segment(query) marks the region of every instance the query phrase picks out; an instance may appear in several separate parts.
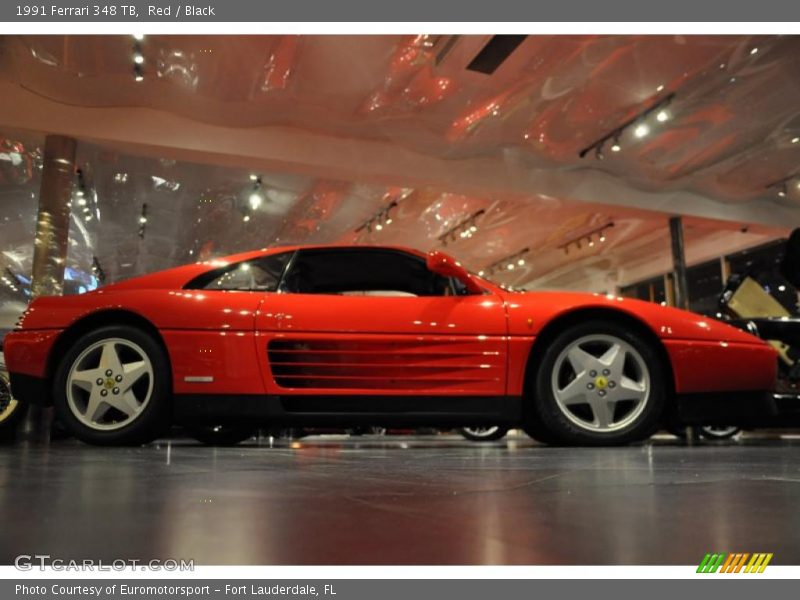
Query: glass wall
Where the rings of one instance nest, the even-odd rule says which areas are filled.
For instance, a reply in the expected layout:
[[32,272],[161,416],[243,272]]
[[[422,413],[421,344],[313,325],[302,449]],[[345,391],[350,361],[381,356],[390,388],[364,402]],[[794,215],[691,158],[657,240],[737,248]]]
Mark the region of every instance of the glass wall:
[[[779,273],[780,263],[784,253],[786,240],[778,240],[693,266],[687,268],[687,279],[690,310],[710,316],[718,316],[718,301],[726,282],[724,271],[727,270],[729,276],[750,276],[757,281],[784,306],[791,312],[797,312],[797,292]],[[670,275],[662,276],[641,281],[621,288],[620,292],[622,296],[662,303],[671,303],[668,292],[664,294],[664,281],[669,281]]]

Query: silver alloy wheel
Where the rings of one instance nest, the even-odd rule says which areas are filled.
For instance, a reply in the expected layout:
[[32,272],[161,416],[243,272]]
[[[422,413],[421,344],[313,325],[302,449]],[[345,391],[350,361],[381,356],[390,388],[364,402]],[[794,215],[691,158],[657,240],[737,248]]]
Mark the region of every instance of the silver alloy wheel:
[[625,341],[615,336],[602,334],[595,334],[582,337],[574,341],[562,351],[556,359],[551,378],[552,389],[557,406],[569,421],[584,430],[599,433],[611,433],[625,428],[635,422],[644,410],[650,397],[650,373],[644,360],[638,351]]
[[705,426],[701,427],[701,433],[709,438],[716,439],[725,439],[733,437],[740,432],[740,428],[736,426]]
[[17,408],[17,401],[12,396],[9,382],[5,374],[6,373],[0,373],[0,423],[7,421]]
[[475,426],[471,427],[463,427],[462,429],[469,434],[477,438],[484,437],[488,437],[495,434],[499,430],[499,426]]
[[113,431],[127,426],[139,417],[151,399],[154,381],[152,363],[143,349],[131,341],[120,338],[108,338],[94,343],[85,349],[73,363],[67,377],[67,404],[73,415],[84,425],[98,431]]

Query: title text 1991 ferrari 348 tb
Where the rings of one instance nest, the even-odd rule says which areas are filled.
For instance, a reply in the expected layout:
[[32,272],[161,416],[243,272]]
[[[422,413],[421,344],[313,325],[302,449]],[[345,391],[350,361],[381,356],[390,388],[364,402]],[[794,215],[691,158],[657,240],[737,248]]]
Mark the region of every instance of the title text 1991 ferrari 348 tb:
[[775,379],[776,353],[768,344],[736,328],[683,311],[611,296],[571,293],[506,291],[466,271],[453,259],[435,250],[427,255],[403,248],[323,246],[274,248],[185,266],[117,283],[83,295],[35,299],[4,343],[14,394],[21,402],[54,404],[58,417],[76,437],[94,444],[140,444],[161,435],[171,422],[253,428],[263,424],[330,425],[520,425],[536,439],[561,444],[613,445],[643,439],[669,420],[702,424],[721,412],[727,425],[760,410]]

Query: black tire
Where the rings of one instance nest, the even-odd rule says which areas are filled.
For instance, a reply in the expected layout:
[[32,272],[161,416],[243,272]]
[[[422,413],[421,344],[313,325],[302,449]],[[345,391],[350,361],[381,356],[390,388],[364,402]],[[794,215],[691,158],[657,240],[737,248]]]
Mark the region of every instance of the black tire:
[[[659,427],[667,396],[665,370],[661,357],[650,341],[639,335],[634,328],[611,322],[592,320],[565,329],[554,338],[545,351],[535,377],[533,405],[532,413],[526,431],[538,431],[539,435],[531,436],[540,439],[544,437],[550,443],[566,445],[595,446],[607,446],[620,445],[643,440],[651,436]],[[612,431],[597,431],[578,425],[563,412],[556,400],[552,380],[557,360],[566,349],[587,336],[610,336],[626,343],[638,353],[649,376],[649,389],[640,412],[625,426]]]
[[[150,335],[140,329],[125,325],[109,325],[90,332],[79,338],[65,354],[57,367],[53,383],[53,398],[56,415],[70,433],[79,440],[93,445],[118,446],[141,445],[152,441],[167,432],[171,419],[172,392],[170,364],[167,353],[161,344]],[[152,391],[148,402],[135,419],[123,427],[109,431],[95,429],[81,422],[69,406],[67,395],[67,380],[72,366],[83,352],[93,344],[111,338],[117,338],[137,344],[144,352],[152,367]]]
[[257,428],[247,425],[226,424],[212,425],[191,424],[184,427],[187,434],[204,444],[211,446],[234,446],[253,437],[258,432]]
[[557,445],[558,441],[556,437],[553,433],[544,427],[537,417],[531,417],[526,420],[523,430],[527,435],[535,441],[547,445]]
[[508,432],[508,428],[499,426],[489,426],[485,427],[462,427],[458,429],[459,434],[466,439],[475,442],[487,442],[500,440],[506,436]]

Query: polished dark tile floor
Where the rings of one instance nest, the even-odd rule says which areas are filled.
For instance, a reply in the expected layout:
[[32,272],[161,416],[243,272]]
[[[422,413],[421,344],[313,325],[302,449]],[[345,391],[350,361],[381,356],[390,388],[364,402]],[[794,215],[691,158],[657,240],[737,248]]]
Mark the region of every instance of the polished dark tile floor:
[[670,440],[617,449],[572,449],[540,447],[524,437],[481,446],[450,436],[340,439],[321,437],[270,446],[267,439],[233,448],[207,448],[183,439],[135,449],[94,448],[72,441],[52,442],[49,446],[7,445],[0,447],[0,563],[9,564],[17,554],[45,553],[59,558],[193,558],[197,564],[692,564],[709,551],[774,552],[776,564],[800,564],[800,442],[786,439],[758,439],[690,447]]

